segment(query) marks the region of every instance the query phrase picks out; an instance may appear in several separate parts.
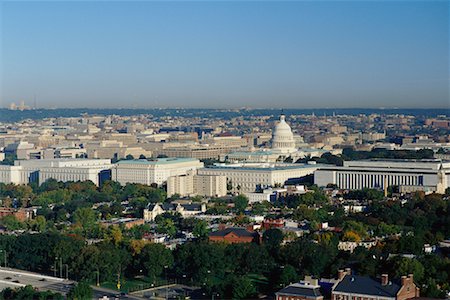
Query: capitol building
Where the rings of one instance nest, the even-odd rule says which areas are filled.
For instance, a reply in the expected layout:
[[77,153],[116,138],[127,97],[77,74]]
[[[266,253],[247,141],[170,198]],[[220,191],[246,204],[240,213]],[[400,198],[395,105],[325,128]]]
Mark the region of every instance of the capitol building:
[[294,136],[292,132],[291,127],[286,123],[284,113],[280,117],[280,121],[276,125],[272,134],[272,152],[280,154],[289,154],[293,153],[297,151],[295,144]]
[[293,163],[297,160],[308,156],[312,157],[316,156],[320,157],[324,153],[328,151],[322,149],[304,148],[299,149],[296,145],[296,139],[289,124],[286,121],[286,116],[281,113],[279,120],[275,125],[272,131],[271,145],[270,148],[262,148],[256,149],[252,148],[247,151],[240,151],[222,155],[220,156],[220,160],[235,163],[243,162],[258,163],[269,163],[282,162],[287,158],[292,158]]

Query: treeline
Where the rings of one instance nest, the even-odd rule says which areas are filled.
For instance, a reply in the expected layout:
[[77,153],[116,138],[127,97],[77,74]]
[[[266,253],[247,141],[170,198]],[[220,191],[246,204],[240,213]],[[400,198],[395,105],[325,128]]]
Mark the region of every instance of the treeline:
[[344,148],[341,155],[334,155],[329,152],[324,153],[319,157],[307,157],[297,160],[296,163],[305,163],[309,161],[314,161],[318,163],[325,164],[332,164],[338,166],[343,166],[343,161],[356,160],[373,159],[377,158],[382,159],[431,159],[435,156],[433,150],[428,149],[412,150],[392,150],[377,148],[367,151],[355,150],[352,148]]
[[389,241],[371,249],[359,248],[352,254],[338,251],[339,236],[333,233],[325,232],[299,238],[282,246],[283,235],[278,229],[265,231],[262,244],[232,244],[212,243],[202,239],[182,244],[172,251],[163,245],[132,239],[119,242],[105,241],[90,245],[78,237],[61,235],[56,233],[28,234],[17,236],[0,236],[0,247],[6,250],[10,267],[50,274],[58,273],[60,261],[67,266],[70,279],[83,280],[94,283],[99,275],[100,282],[114,282],[120,277],[122,284],[136,276],[145,275],[149,283],[162,281],[166,279],[202,287],[203,291],[209,295],[219,293],[224,298],[238,298],[242,299],[255,297],[259,294],[270,294],[291,282],[299,281],[304,275],[312,275],[320,277],[334,277],[338,268],[351,267],[356,273],[373,276],[388,272],[393,279],[412,272],[417,282],[422,288],[422,295],[430,297],[443,297],[450,278],[450,260],[436,255],[420,255],[415,258],[408,258],[400,256],[389,258],[391,251],[400,244],[406,245],[412,241],[409,237],[403,237],[398,240]]
[[411,150],[390,150],[378,148],[373,149],[370,151],[358,151],[351,148],[344,148],[342,154],[342,158],[345,160],[356,160],[377,158],[390,159],[432,159],[434,154],[433,150],[429,149]]
[[[162,189],[155,186],[150,186],[139,184],[127,184],[123,186],[116,182],[110,181],[103,183],[101,187],[95,186],[91,181],[77,182],[58,182],[54,179],[50,179],[39,186],[35,184],[25,185],[5,184],[0,182],[0,196],[3,206],[8,207],[17,207],[42,206],[42,214],[56,222],[67,221],[67,214],[71,214],[77,209],[81,207],[92,207],[93,204],[105,202],[112,203],[112,205],[108,205],[100,209],[105,216],[118,216],[120,212],[124,209],[120,202],[124,201],[128,201],[134,209],[130,214],[141,217],[143,208],[149,203],[164,202],[166,198],[166,192]],[[52,211],[48,208],[52,206]]]

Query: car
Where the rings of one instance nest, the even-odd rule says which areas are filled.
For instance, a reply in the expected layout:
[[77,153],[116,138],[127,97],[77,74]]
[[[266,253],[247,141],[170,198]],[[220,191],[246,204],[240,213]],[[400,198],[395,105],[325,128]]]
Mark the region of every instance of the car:
[[6,280],[11,280],[12,278],[8,276],[8,277],[3,278]]

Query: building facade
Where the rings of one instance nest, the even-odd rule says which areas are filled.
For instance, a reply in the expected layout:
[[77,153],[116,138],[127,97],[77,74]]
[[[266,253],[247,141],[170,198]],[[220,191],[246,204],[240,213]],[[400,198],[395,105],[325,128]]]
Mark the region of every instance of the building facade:
[[98,185],[100,184],[103,172],[108,172],[112,167],[111,161],[107,159],[40,159],[38,160],[16,160],[14,166],[0,166],[0,182],[6,183],[23,184],[27,184],[31,182],[37,182],[41,184],[49,179],[54,179],[58,181],[84,181],[89,180]]
[[160,185],[167,181],[170,176],[185,175],[189,172],[203,167],[203,163],[196,159],[188,158],[158,158],[160,159],[148,160],[144,159],[119,161],[112,170],[112,179],[123,185],[127,183],[137,183],[149,185],[155,183]]
[[444,193],[446,188],[450,185],[450,162],[445,162],[438,160],[361,160],[359,161],[345,161],[343,167],[323,167],[314,172],[314,183],[320,186],[325,186],[328,184],[334,184],[343,189],[351,189],[374,188],[384,189],[390,186],[398,186],[409,191],[420,190],[429,190]]
[[313,174],[320,165],[298,164],[226,164],[228,165],[223,164],[197,170],[199,175],[212,175],[225,176],[232,192],[253,192],[258,189],[263,189],[267,187],[273,187],[278,185],[282,186],[289,179],[301,178],[302,177]]

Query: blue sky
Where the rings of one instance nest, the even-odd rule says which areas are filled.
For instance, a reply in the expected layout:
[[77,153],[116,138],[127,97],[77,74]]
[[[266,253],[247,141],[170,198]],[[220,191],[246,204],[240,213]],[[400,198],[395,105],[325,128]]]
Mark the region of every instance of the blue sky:
[[288,108],[397,107],[449,108],[449,1],[387,1],[207,1],[201,2],[179,1],[47,1],[5,1],[1,4],[1,106],[23,100],[31,104],[35,94],[41,107],[282,107]]

